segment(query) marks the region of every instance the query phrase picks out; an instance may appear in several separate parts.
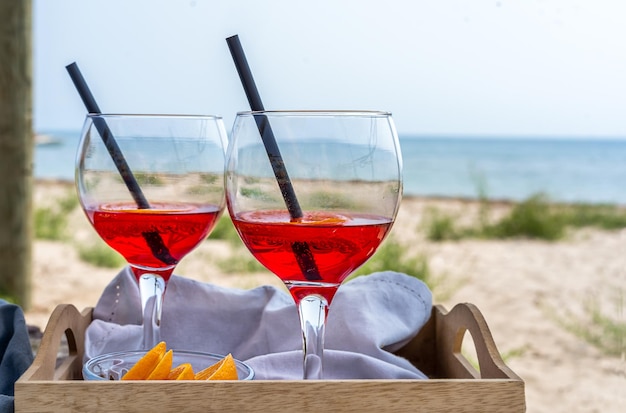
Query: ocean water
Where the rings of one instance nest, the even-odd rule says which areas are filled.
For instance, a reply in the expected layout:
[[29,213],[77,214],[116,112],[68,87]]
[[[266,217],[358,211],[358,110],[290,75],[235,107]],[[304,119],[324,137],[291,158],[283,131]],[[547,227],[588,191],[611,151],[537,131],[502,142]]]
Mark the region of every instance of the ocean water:
[[[476,198],[482,194],[491,199],[508,200],[522,200],[538,193],[544,193],[555,201],[570,202],[626,204],[626,139],[604,139],[530,138],[432,137],[400,136],[404,170],[404,195]],[[80,131],[41,131],[59,142],[53,145],[38,145],[35,149],[34,172],[36,178],[74,180],[74,160]]]
[[401,143],[404,162],[405,193],[413,195],[465,197],[476,198],[483,192],[490,199],[521,200],[542,192],[555,201],[571,202],[626,204],[626,140],[612,139],[574,139],[556,138],[548,139],[526,138],[417,138],[403,137]]

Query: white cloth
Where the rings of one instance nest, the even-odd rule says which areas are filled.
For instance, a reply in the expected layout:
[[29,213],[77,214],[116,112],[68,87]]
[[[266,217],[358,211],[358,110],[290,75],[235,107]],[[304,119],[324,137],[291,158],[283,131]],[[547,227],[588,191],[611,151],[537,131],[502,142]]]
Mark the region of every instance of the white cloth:
[[[248,363],[255,371],[255,379],[302,379],[302,343],[297,310],[292,297],[280,289],[270,286],[264,286],[249,290],[226,288],[173,275],[168,283],[164,299],[161,329],[161,336],[170,349],[191,350],[223,354],[232,353],[234,357]],[[418,379],[427,377],[405,359],[393,354],[417,334],[430,316],[432,304],[431,292],[425,284],[416,278],[393,272],[381,272],[355,278],[340,287],[330,307],[326,330],[324,372],[324,379]],[[130,270],[125,267],[105,289],[94,310],[94,320],[87,329],[85,354],[87,358],[109,352],[140,348],[142,336],[140,300],[136,281]]]

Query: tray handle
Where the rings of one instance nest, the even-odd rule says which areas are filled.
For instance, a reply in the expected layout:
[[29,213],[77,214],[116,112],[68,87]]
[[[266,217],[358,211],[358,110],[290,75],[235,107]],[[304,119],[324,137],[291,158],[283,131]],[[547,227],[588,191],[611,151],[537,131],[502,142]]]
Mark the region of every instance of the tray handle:
[[[486,321],[478,307],[470,303],[462,303],[456,305],[448,314],[440,314],[443,322],[437,322],[437,342],[440,349],[448,357],[443,357],[441,361],[441,367],[450,377],[484,379],[516,379],[521,380],[504,362],[498,350]],[[461,352],[462,343],[466,332],[471,334],[478,359],[479,371],[476,370]]]
[[[81,314],[73,304],[62,304],[57,306],[51,315],[44,332],[38,351],[32,364],[18,381],[41,380],[69,380],[82,378],[82,360],[84,352],[84,338],[85,332],[92,319],[93,308],[86,308]],[[67,339],[69,354],[57,367],[57,356],[63,334]]]

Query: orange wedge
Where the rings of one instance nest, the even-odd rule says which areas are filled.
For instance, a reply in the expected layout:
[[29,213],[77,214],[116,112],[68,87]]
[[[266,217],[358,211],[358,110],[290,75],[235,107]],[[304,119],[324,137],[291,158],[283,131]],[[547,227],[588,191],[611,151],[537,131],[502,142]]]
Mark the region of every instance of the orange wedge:
[[192,367],[190,363],[183,363],[171,370],[168,375],[167,380],[194,380],[195,376]]
[[163,357],[166,351],[166,342],[160,342],[146,353],[142,358],[137,361],[122,378],[121,380],[144,380],[149,376],[159,363]]
[[222,359],[216,363],[195,374],[194,380],[208,380],[211,375],[219,368],[222,363]]
[[228,355],[216,363],[195,374],[195,380],[238,380],[238,377],[235,362],[230,352]]
[[166,380],[172,367],[173,357],[173,351],[169,349],[161,359],[154,369],[147,378],[147,380]]

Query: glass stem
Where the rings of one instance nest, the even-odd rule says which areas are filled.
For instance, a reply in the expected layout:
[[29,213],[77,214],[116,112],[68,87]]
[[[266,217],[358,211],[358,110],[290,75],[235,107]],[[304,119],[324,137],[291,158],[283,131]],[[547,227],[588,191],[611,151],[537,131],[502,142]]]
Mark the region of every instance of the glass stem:
[[139,285],[142,308],[143,320],[143,344],[142,349],[150,349],[160,342],[160,331],[163,297],[165,286],[165,281],[160,275],[151,273],[145,273],[140,276],[139,281]]
[[303,350],[304,354],[303,365],[303,379],[322,379],[323,375],[323,355],[324,345],[325,325],[328,307],[328,302],[323,297],[316,295],[309,295],[298,301],[299,313],[303,338]]

